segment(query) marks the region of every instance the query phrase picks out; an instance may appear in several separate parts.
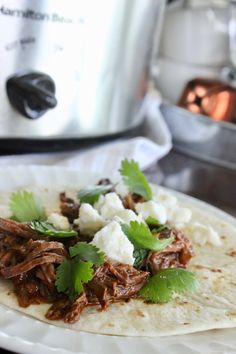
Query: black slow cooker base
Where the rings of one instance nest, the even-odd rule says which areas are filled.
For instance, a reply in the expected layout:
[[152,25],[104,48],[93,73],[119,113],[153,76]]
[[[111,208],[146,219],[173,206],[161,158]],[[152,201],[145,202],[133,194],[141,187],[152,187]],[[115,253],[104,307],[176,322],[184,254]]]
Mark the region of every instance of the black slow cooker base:
[[18,154],[44,152],[60,152],[71,151],[79,149],[89,148],[102,143],[114,141],[114,139],[129,137],[130,138],[139,135],[142,128],[142,124],[141,126],[133,128],[124,132],[96,137],[78,138],[54,138],[50,139],[46,138],[45,139],[11,138],[0,138],[0,155],[7,155]]

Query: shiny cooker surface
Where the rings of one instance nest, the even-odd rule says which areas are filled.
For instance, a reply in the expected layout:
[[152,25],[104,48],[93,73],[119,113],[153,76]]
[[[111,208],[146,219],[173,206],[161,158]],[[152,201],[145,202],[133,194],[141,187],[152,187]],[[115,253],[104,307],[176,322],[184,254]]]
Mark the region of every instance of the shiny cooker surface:
[[165,0],[102,0],[98,1],[90,0],[65,1],[49,0],[42,1],[34,0],[2,0],[0,4],[0,126],[0,138],[52,138],[91,137],[118,133],[138,125],[140,119],[139,110],[145,94],[154,30],[160,23],[159,19],[164,7]]

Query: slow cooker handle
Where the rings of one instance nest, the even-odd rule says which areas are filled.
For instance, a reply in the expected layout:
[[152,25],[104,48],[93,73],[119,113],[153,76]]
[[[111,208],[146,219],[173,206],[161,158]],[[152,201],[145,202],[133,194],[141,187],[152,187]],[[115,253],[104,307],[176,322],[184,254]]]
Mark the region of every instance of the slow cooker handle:
[[7,79],[6,86],[7,94],[10,102],[14,108],[20,112],[24,116],[30,119],[35,119],[40,117],[48,111],[46,110],[56,107],[57,103],[55,96],[56,89],[55,84],[53,80],[49,75],[39,72],[26,72],[15,75]]

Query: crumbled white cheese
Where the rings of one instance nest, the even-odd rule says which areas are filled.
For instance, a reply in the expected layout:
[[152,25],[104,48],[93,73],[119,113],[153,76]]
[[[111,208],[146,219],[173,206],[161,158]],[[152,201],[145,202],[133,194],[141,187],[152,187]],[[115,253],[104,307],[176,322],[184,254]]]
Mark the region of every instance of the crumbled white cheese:
[[56,229],[61,230],[68,230],[70,229],[70,225],[67,217],[64,216],[54,212],[49,215],[47,219],[47,222],[53,225]]
[[138,203],[135,205],[135,209],[138,213],[138,214],[142,216],[142,218],[146,220],[148,217],[152,217],[158,220],[159,220],[159,222],[163,224],[166,223],[167,219],[167,214],[165,206],[164,206],[161,204],[153,201],[149,201],[147,202],[142,203]]
[[179,206],[178,201],[178,199],[173,195],[165,191],[161,190],[159,191],[158,191],[155,197],[155,200],[159,201],[161,204],[165,206],[167,214],[167,218],[168,222],[174,226],[180,228],[184,227],[184,225],[190,221],[192,216],[192,213],[190,209]]
[[190,224],[185,227],[185,231],[188,237],[189,236],[190,237],[192,241],[201,246],[206,244],[207,243],[211,244],[215,246],[219,246],[223,244],[222,243],[220,237],[216,231],[209,225],[205,225],[201,223],[197,222],[193,222],[195,223]]
[[173,225],[179,228],[185,227],[183,226],[190,221],[192,216],[192,212],[190,209],[182,207],[176,206],[175,207],[169,208],[167,210],[167,217],[169,222]]
[[128,193],[129,191],[127,186],[121,181],[119,181],[116,185],[115,189],[116,191],[121,197],[125,197]]
[[142,215],[138,215],[133,211],[129,209],[126,209],[122,210],[118,210],[116,216],[112,219],[118,222],[124,223],[126,224],[130,224],[131,221],[136,221],[140,223],[144,221],[141,216]]
[[171,208],[177,205],[177,198],[173,195],[167,192],[162,191],[158,191],[157,195],[155,197],[154,195],[154,200],[164,205],[167,209],[170,208]]
[[94,203],[93,207],[100,213],[101,211],[101,209],[105,202],[105,198],[104,195],[101,194],[99,197],[98,201]]
[[98,202],[94,204],[94,208],[98,210],[98,211],[104,219],[108,219],[109,220],[113,218],[120,210],[124,210],[124,207],[121,200],[118,195],[114,192],[109,193],[105,194],[105,196],[100,196]]
[[97,210],[93,208],[90,204],[86,203],[82,203],[79,210],[79,218],[74,221],[74,223],[79,225],[79,228],[81,232],[82,233],[90,235],[94,235],[93,234],[104,226],[104,219],[99,214]]
[[132,265],[134,264],[134,260],[133,253],[134,249],[133,245],[126,236],[123,232],[119,223],[115,221],[113,221],[96,233],[91,243],[95,245],[104,252],[111,261],[119,262]]

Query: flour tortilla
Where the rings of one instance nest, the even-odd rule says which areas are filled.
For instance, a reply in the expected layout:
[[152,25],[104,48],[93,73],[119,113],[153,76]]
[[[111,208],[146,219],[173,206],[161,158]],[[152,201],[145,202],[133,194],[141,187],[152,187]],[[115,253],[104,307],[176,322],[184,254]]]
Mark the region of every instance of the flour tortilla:
[[[147,304],[140,300],[132,300],[126,303],[111,304],[107,311],[101,311],[96,308],[88,308],[83,312],[79,321],[72,325],[66,324],[62,321],[48,321],[44,316],[50,305],[45,304],[39,305],[32,305],[27,308],[20,308],[9,281],[0,280],[0,303],[42,321],[58,326],[69,328],[80,331],[84,331],[101,334],[132,336],[147,336],[151,337],[182,334],[219,328],[236,327],[236,224],[233,218],[218,210],[194,199],[178,194],[180,205],[190,208],[193,213],[192,221],[196,221],[211,225],[220,235],[223,245],[219,247],[208,244],[202,247],[194,244],[195,257],[191,261],[189,269],[196,272],[200,285],[195,293],[175,296],[173,300],[166,304]],[[58,192],[63,190],[62,186],[58,191],[42,189],[40,193],[46,204],[49,212],[58,210]],[[9,194],[5,193],[5,195],[1,194],[0,203],[7,205]],[[35,188],[39,194],[39,187]],[[70,190],[70,196],[74,192]]]

